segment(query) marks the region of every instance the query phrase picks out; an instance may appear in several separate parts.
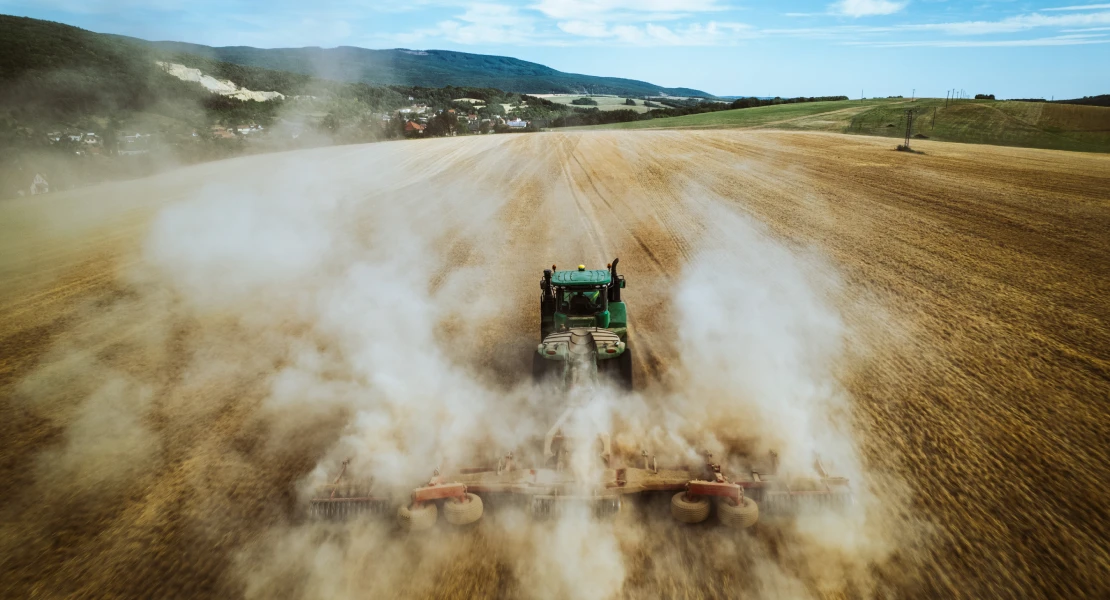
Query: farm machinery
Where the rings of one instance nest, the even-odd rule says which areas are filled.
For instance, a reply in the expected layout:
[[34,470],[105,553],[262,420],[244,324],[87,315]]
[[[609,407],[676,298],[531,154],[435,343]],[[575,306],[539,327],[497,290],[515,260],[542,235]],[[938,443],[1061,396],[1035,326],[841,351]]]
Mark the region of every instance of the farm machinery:
[[[552,386],[565,401],[562,411],[544,437],[541,448],[533,449],[527,458],[506,453],[493,464],[454,469],[448,474],[436,470],[426,485],[414,489],[395,514],[404,530],[419,531],[433,527],[441,509],[448,524],[465,525],[481,520],[487,503],[523,505],[537,519],[553,518],[571,507],[583,508],[599,519],[617,514],[626,498],[656,494],[671,494],[670,513],[679,522],[692,524],[707,521],[715,504],[718,520],[727,527],[747,528],[763,516],[790,515],[814,507],[839,508],[852,501],[847,479],[829,474],[821,460],[815,458],[812,472],[801,478],[779,475],[779,457],[773,452],[730,462],[743,465],[731,475],[708,453],[694,464],[662,464],[645,449],[636,454],[614,452],[609,435],[602,433],[582,439],[570,425],[591,391],[608,382],[629,391],[633,381],[627,307],[620,296],[626,279],[617,273],[618,259],[604,269],[544,270],[540,285],[540,341],[533,356],[533,377],[538,385]],[[344,480],[348,464],[344,462],[338,477],[311,500],[310,514],[323,519],[342,519],[365,513],[387,514],[392,501],[385,495],[376,495],[372,483],[357,484]]]

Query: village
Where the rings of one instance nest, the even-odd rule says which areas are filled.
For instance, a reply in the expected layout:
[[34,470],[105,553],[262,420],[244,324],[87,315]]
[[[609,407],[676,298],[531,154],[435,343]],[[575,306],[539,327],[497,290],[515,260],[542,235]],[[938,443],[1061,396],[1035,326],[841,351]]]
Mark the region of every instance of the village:
[[[370,132],[359,132],[365,137],[352,139],[342,122],[330,113],[310,109],[319,99],[315,97],[290,97],[288,113],[266,125],[251,121],[231,124],[219,123],[207,127],[157,131],[153,128],[113,129],[103,131],[69,130],[51,131],[45,135],[45,142],[59,158],[67,154],[71,161],[79,157],[99,157],[102,161],[112,157],[143,157],[159,151],[186,151],[191,147],[204,147],[206,142],[242,148],[259,145],[258,151],[270,151],[315,144],[310,141],[331,137],[330,143],[346,143],[389,139],[435,137],[540,131],[548,126],[547,119],[526,119],[509,113],[527,108],[527,104],[486,106],[482,100],[470,98],[453,99],[451,108],[437,108],[410,98],[410,105],[390,111],[364,114],[361,123],[372,123]],[[50,170],[34,169],[23,173],[14,196],[38,195],[73,186],[56,184]],[[299,103],[306,110],[296,110]]]

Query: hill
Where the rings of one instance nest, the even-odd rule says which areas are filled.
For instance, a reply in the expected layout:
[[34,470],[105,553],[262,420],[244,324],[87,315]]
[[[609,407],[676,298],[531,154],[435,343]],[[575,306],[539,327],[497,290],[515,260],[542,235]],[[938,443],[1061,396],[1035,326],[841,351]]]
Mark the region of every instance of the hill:
[[902,99],[874,99],[861,102],[857,100],[769,106],[597,126],[590,129],[647,129],[670,128],[704,129],[760,127],[782,129],[812,130],[902,138],[905,133],[905,110],[911,108],[916,111],[915,135],[942,141],[1081,151],[1110,152],[1110,108],[1070,104],[1009,101],[963,101],[946,103],[944,99],[919,99],[914,102]]
[[[545,100],[492,88],[458,87],[379,86],[321,79],[309,75],[236,64],[182,52],[179,46],[160,48],[133,39],[100,34],[53,22],[0,15],[0,198],[27,192],[36,174],[47,173],[51,191],[110,178],[139,176],[169,165],[215,159],[248,152],[261,152],[335,143],[370,142],[404,135],[404,120],[393,111],[411,106],[409,115],[425,119],[453,107],[460,114],[474,113],[481,119],[499,118],[507,114],[524,119],[548,119],[574,109]],[[458,133],[460,123],[444,117],[427,135]],[[212,93],[197,81],[206,81],[211,89],[246,89],[264,93],[242,97]],[[131,146],[126,159],[118,160],[119,139],[129,144],[142,137],[142,147]],[[479,120],[466,117],[466,128]],[[188,81],[174,77],[168,70],[185,76]]]
[[508,57],[439,50],[384,49],[377,50],[346,46],[328,49],[318,47],[265,49],[244,46],[216,47],[178,42],[146,41],[135,38],[120,38],[168,52],[191,54],[227,63],[297,73],[334,81],[367,83],[373,85],[397,85],[427,87],[463,86],[493,88],[520,93],[584,93],[632,96],[663,95],[713,97],[704,91],[686,88],[668,88],[637,80],[612,77],[602,77],[562,72],[543,65]]

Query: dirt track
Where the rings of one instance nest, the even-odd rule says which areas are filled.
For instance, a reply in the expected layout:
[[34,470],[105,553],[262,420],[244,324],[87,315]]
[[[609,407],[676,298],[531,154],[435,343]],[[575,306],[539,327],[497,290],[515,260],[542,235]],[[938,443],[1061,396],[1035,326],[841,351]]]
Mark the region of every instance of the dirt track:
[[[149,597],[298,595],[300,582],[258,582],[242,576],[269,529],[296,517],[296,486],[338,438],[349,415],[340,410],[280,428],[262,411],[274,369],[293,359],[273,349],[249,315],[189,311],[146,270],[151,223],[164,207],[199,194],[205,182],[235,182],[207,193],[233,208],[239,190],[287,185],[298,169],[312,170],[314,183],[293,190],[311,204],[332,193],[358,197],[346,219],[357,229],[386,213],[433,227],[425,277],[434,291],[453,269],[474,268],[480,283],[461,292],[500,301],[497,314],[483,316],[481,329],[447,321],[437,335],[449,356],[492,386],[508,389],[526,373],[534,335],[534,288],[540,268],[554,261],[599,265],[618,255],[630,283],[626,296],[634,312],[639,386],[668,388],[675,355],[670,299],[677,276],[714,234],[712,212],[721,208],[762,224],[784,247],[821,255],[841,279],[835,302],[852,334],[839,381],[851,395],[851,420],[867,472],[892,521],[913,531],[865,568],[869,585],[829,586],[770,532],[758,533],[783,570],[798,573],[805,593],[829,597],[1110,597],[1110,491],[1110,156],[921,142],[925,155],[896,154],[888,141],[824,134],[678,131],[519,135],[340,147],[197,166],[149,179],[0,204],[0,478],[0,597]],[[693,548],[700,533],[666,527],[659,540],[625,548],[627,596],[795,595],[760,587],[743,561],[707,564],[692,551],[677,563],[651,559],[662,547]],[[489,532],[480,528],[453,540],[459,548],[398,594],[517,598],[533,591]],[[192,366],[200,355],[226,368],[198,373]],[[304,327],[295,314],[272,328],[295,332]],[[277,254],[249,264],[260,271],[289,257]],[[279,300],[258,296],[260,316]]]

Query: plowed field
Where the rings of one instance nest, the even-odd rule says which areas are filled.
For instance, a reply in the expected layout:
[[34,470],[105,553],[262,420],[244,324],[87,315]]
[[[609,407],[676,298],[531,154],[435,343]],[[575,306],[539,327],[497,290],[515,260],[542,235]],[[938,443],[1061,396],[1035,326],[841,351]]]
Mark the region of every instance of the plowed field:
[[[1110,155],[920,142],[921,156],[894,152],[890,141],[826,134],[757,131],[618,131],[490,136],[338,147],[204,164],[146,179],[0,203],[0,597],[106,597],[455,597],[830,597],[969,598],[1110,597]],[[818,403],[859,465],[849,474],[866,499],[851,528],[824,521],[732,532],[713,526],[679,527],[648,508],[585,533],[556,523],[541,529],[505,517],[461,532],[442,527],[419,540],[367,521],[346,530],[303,523],[303,482],[333,468],[344,454],[405,456],[382,466],[439,453],[436,440],[505,444],[514,428],[542,430],[546,414],[527,392],[539,272],[550,263],[602,265],[619,255],[633,324],[637,388],[649,402],[687,416],[677,428],[694,446],[699,422],[723,440],[754,422],[778,442],[805,428],[806,414],[774,412],[793,398],[840,398]],[[633,396],[614,401],[614,427],[668,427],[637,412]],[[758,400],[728,394],[756,378]],[[739,379],[743,365],[784,356]]]

